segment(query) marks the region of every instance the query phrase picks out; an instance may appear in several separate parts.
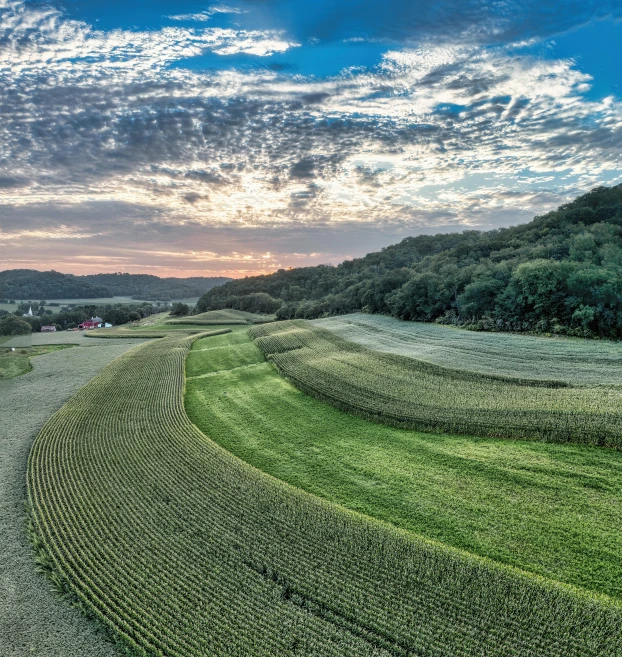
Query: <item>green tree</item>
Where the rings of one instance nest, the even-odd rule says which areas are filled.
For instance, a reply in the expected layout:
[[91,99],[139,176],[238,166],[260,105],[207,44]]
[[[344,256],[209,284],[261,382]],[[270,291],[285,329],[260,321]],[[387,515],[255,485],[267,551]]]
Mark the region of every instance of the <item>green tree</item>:
[[26,335],[31,333],[32,331],[31,327],[29,323],[13,315],[8,315],[0,320],[0,335]]

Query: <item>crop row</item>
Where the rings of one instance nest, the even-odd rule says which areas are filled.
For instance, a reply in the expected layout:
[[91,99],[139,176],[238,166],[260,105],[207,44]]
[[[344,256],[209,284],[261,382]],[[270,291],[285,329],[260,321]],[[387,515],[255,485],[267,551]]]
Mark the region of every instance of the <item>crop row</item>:
[[250,333],[269,360],[298,387],[341,408],[390,423],[425,430],[517,438],[530,438],[566,442],[576,442],[622,448],[622,390],[614,388],[576,388],[557,381],[518,379],[450,369],[419,360],[396,355],[376,352],[341,338],[302,319],[251,328]]
[[520,657],[612,657],[622,652],[622,609],[612,603],[431,543],[337,507],[264,475],[213,443],[188,420],[183,404],[185,358],[195,337],[173,336],[140,345],[118,358],[73,397],[46,425],[34,442],[28,465],[28,493],[35,532],[58,581],[139,654],[175,657],[223,656],[276,657],[287,655],[321,656]]

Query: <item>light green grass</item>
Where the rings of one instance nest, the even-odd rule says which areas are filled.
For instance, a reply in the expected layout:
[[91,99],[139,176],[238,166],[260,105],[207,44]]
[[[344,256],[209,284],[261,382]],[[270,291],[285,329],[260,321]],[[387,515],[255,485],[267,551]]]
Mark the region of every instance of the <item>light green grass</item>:
[[231,309],[216,310],[209,311],[195,315],[178,318],[171,318],[166,323],[170,325],[196,324],[205,325],[233,325],[237,324],[241,325],[260,324],[275,321],[275,315],[264,315],[243,311]]
[[475,332],[429,323],[401,321],[387,316],[355,313],[348,315],[316,320],[312,324],[329,330],[339,336],[374,350],[415,358],[453,369],[463,369],[484,374],[563,381],[575,385],[622,385],[622,343],[618,342],[555,337],[537,337],[505,333]]
[[28,348],[18,348],[14,351],[7,349],[0,348],[0,378],[5,379],[16,377],[28,372],[32,369],[30,359],[40,355],[67,348],[74,346],[70,344],[59,344],[57,345],[35,346]]
[[[495,560],[574,585],[622,598],[622,453],[581,446],[424,434],[372,423],[336,409],[299,391],[285,380],[255,351],[256,366],[227,370],[249,362],[251,352],[246,345],[234,344],[209,351],[191,352],[188,363],[197,355],[192,371],[199,374],[199,364],[212,375],[187,380],[186,409],[193,422],[219,444],[255,466],[298,487],[394,525]],[[219,337],[221,346],[227,340],[238,341],[243,334]],[[210,338],[195,343],[195,349],[202,349]]]

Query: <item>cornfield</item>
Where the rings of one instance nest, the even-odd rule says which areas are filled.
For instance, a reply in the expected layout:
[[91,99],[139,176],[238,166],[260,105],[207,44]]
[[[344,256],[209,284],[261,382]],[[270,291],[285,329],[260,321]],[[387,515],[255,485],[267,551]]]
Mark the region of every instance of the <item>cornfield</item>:
[[506,377],[446,368],[429,362],[391,354],[375,352],[303,320],[295,320],[250,328],[250,332],[256,343],[278,370],[298,387],[343,409],[392,424],[430,431],[571,442],[622,448],[622,389],[602,387],[573,387],[563,381]]
[[[177,335],[139,345],[110,364],[54,415],[35,440],[28,463],[28,494],[39,561],[62,588],[138,654],[178,657],[217,656],[365,656],[612,657],[622,652],[622,609],[607,598],[592,596],[416,537],[330,504],[269,477],[217,446],[188,420],[183,405],[185,358],[195,337]],[[277,330],[263,342],[280,344]],[[295,326],[311,342],[314,332]]]

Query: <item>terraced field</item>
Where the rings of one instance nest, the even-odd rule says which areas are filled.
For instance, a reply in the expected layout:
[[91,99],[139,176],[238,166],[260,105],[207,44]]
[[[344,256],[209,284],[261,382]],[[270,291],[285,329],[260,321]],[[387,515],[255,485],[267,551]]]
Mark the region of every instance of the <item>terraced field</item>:
[[[249,466],[215,444],[187,419],[183,404],[185,358],[196,336],[174,336],[140,345],[108,366],[53,417],[36,439],[29,461],[28,488],[41,560],[64,588],[141,654],[181,656],[220,655],[260,655],[489,656],[613,657],[622,651],[622,609],[615,601],[568,588],[440,545],[348,511],[289,486]],[[227,366],[250,372],[249,354],[242,351],[238,365],[230,357]],[[216,352],[231,338],[222,334],[211,339]],[[237,393],[228,387],[213,392],[224,396]]]
[[462,369],[451,369],[420,360],[373,351],[342,338],[303,319],[251,327],[250,333],[258,346],[279,371],[301,389],[341,408],[376,420],[423,430],[515,438],[527,438],[622,448],[622,390],[614,387],[573,387],[562,381],[487,375]]
[[454,369],[463,369],[488,375],[503,375],[525,378],[563,381],[575,385],[588,385],[622,386],[622,345],[616,342],[578,339],[537,337],[503,333],[473,332],[431,323],[407,322],[386,316],[357,313],[312,321],[313,325],[327,329],[339,336],[374,350],[410,357]]
[[186,407],[189,417],[205,434],[242,459],[284,481],[349,508],[426,537],[543,576],[622,599],[622,452],[576,445],[420,433],[366,421],[305,394],[283,379],[250,341],[245,331],[196,341],[187,359]]
[[178,319],[173,319],[166,322],[167,325],[242,325],[261,324],[274,321],[275,315],[263,315],[242,311],[230,309],[203,312],[199,314]]

